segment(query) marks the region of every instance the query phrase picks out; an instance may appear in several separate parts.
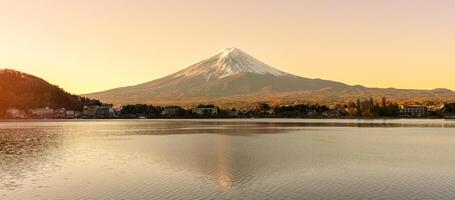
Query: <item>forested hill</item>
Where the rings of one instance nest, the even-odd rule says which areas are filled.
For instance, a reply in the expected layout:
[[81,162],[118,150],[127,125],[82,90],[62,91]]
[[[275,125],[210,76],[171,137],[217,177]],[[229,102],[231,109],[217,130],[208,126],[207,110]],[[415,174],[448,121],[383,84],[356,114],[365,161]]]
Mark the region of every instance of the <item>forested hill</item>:
[[68,93],[56,85],[53,85],[42,79],[32,75],[9,69],[0,69],[0,112],[12,107],[21,109],[40,108],[46,107],[55,108],[63,108],[75,110],[82,110],[84,105],[96,104],[100,104],[98,100],[93,100]]

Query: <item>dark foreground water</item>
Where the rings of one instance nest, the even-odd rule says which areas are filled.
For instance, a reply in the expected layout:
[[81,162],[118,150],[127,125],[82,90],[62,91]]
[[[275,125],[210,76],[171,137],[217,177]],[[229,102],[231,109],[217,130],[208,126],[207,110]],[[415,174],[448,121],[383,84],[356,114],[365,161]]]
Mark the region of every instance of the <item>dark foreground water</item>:
[[223,120],[194,121],[161,120],[114,120],[108,121],[0,122],[0,199],[223,199],[455,199],[455,121],[433,120],[242,120],[235,121]]

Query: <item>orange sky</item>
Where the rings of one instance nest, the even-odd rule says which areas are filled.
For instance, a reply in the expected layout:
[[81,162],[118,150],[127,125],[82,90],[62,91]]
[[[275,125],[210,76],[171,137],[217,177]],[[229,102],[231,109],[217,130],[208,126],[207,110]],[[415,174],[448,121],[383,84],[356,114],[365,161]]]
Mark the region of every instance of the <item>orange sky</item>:
[[354,84],[377,87],[420,88],[427,89],[443,87],[455,90],[455,0],[427,0],[327,0],[315,1],[293,0],[212,1],[206,0],[179,1],[173,0],[160,1],[148,0],[76,0],[72,1],[56,0],[0,0],[0,68],[12,68],[39,76],[74,93],[87,93],[150,81],[186,67],[224,48],[237,47],[274,67],[304,77],[329,79]]

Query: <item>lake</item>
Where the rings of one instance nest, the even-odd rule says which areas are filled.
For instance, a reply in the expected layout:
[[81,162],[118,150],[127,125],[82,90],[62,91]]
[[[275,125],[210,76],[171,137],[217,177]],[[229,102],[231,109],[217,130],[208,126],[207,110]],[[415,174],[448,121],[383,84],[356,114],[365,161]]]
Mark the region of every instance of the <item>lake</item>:
[[56,121],[0,121],[0,199],[191,199],[387,199],[455,199],[455,121],[443,120],[346,120],[270,119],[238,119],[234,120],[90,120]]

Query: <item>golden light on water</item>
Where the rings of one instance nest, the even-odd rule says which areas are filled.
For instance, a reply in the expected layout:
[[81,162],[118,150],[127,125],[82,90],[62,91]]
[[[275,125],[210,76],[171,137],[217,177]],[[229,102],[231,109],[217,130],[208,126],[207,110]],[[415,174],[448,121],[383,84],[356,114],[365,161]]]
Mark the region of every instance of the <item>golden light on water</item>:
[[230,148],[229,142],[224,135],[219,135],[216,142],[217,144],[217,149],[216,147],[217,154],[216,159],[216,179],[218,184],[222,187],[226,189],[231,189],[234,185],[234,183],[231,170],[231,164],[229,158],[230,152],[229,154]]

